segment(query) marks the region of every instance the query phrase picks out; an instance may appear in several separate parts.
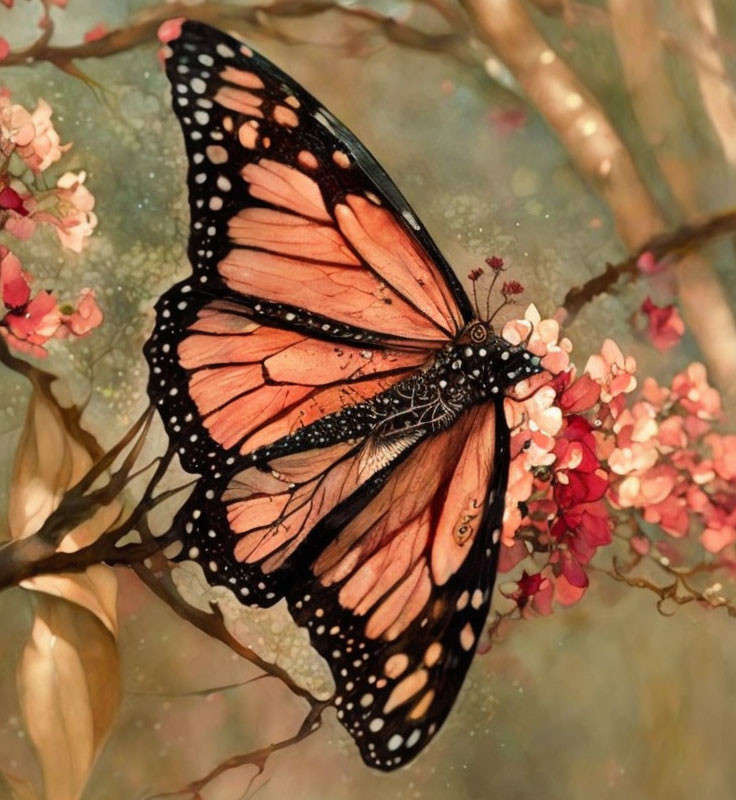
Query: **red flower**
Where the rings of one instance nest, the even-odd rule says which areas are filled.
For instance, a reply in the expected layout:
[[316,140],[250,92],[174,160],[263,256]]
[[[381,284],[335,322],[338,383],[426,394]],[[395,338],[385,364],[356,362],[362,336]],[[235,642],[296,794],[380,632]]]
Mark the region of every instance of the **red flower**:
[[10,52],[10,46],[6,39],[0,36],[0,61],[6,59]]
[[55,297],[46,291],[41,291],[29,302],[24,306],[7,313],[4,320],[13,335],[20,339],[27,339],[34,343],[41,344],[53,336],[58,326],[59,316]]
[[665,351],[677,345],[683,336],[685,328],[684,323],[676,307],[672,305],[661,307],[655,305],[648,296],[641,306],[641,311],[648,316],[648,335],[653,345],[661,351]]
[[570,470],[557,472],[553,496],[560,509],[571,509],[580,504],[598,501],[604,496],[609,486],[609,479],[602,470],[598,472],[584,472],[580,470]]
[[558,569],[573,586],[584,587],[588,585],[588,579],[582,567],[590,561],[595,554],[597,548],[611,543],[611,522],[605,505],[601,501],[593,503],[585,503],[559,513],[550,530],[551,537],[558,542]]
[[557,460],[558,470],[573,470],[589,473],[595,471],[600,466],[596,453],[596,442],[591,424],[583,417],[576,414],[566,418],[566,424],[555,444],[554,452]]
[[0,288],[2,292],[2,301],[7,309],[23,309],[30,299],[30,287],[27,276],[21,268],[20,262],[14,255],[4,248],[0,247]]
[[517,281],[513,280],[504,283],[502,287],[502,295],[507,296],[521,295],[524,291],[524,288],[522,284]]
[[20,261],[6,249],[0,247],[0,285],[3,302],[8,311],[0,322],[0,335],[4,336],[10,345],[19,350],[40,357],[46,356],[42,345],[57,333],[60,323],[60,314],[55,298],[47,292],[41,291],[31,300],[30,276],[21,269]]
[[539,592],[544,584],[549,582],[540,572],[533,574],[529,574],[524,570],[521,577],[517,581],[517,589],[511,594],[507,596],[516,601],[519,608],[524,608],[532,597]]
[[494,256],[485,258],[486,264],[496,273],[504,270],[504,259]]
[[574,414],[591,409],[598,403],[600,396],[600,385],[585,374],[564,390],[559,398],[559,404],[564,414]]
[[473,282],[477,281],[483,274],[483,269],[477,268],[468,273],[468,278]]
[[20,216],[26,216],[30,213],[25,206],[22,198],[15,190],[8,186],[0,190],[0,209],[17,212]]

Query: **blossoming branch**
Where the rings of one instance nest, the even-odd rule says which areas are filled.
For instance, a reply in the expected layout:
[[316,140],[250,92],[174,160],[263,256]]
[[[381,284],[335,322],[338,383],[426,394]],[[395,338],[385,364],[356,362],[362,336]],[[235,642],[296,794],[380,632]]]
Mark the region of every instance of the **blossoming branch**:
[[[85,185],[86,173],[67,171],[56,179],[54,188],[46,189],[49,179],[47,172],[71,148],[71,144],[63,144],[51,121],[52,109],[42,98],[32,112],[12,101],[9,90],[0,87],[0,232],[22,240],[31,239],[40,224],[52,226],[62,247],[77,253],[81,252],[97,225],[94,196]],[[82,288],[75,303],[60,303],[54,293],[44,290],[32,293],[33,278],[7,246],[0,245],[0,291],[5,312],[0,322],[0,333],[14,349],[38,357],[46,355],[45,345],[50,339],[85,335],[101,324],[103,317],[92,288]]]

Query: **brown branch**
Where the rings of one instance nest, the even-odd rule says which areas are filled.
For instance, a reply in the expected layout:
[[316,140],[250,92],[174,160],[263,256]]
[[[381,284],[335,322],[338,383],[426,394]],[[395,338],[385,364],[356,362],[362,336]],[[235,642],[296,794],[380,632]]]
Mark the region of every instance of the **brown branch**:
[[188,795],[194,800],[201,800],[201,792],[208,784],[227,771],[248,765],[256,766],[256,772],[248,786],[250,786],[257,776],[263,773],[268,759],[273,753],[290,747],[299,743],[317,731],[321,725],[321,715],[329,703],[321,703],[312,707],[302,723],[296,734],[283,740],[247,753],[230,757],[211,770],[208,774],[180,789],[149,796],[146,800],[158,800],[162,798]]
[[[145,9],[134,16],[128,25],[114,30],[97,40],[64,47],[50,46],[48,31],[25,50],[11,52],[0,66],[28,65],[38,61],[45,61],[67,71],[71,60],[106,57],[157,42],[157,30],[161,23],[168,19],[181,16],[215,25],[225,25],[237,30],[258,31],[284,41],[295,43],[300,41],[275,30],[270,21],[277,20],[313,17],[330,12],[369,23],[376,27],[386,39],[401,45],[430,52],[445,52],[466,65],[482,67],[483,57],[475,52],[466,34],[451,30],[447,33],[431,34],[407,25],[367,7],[338,5],[330,0],[278,0],[270,4],[242,6],[219,2],[205,2],[195,5],[185,2],[163,4]],[[444,16],[450,12],[445,8]]]
[[[141,498],[126,519],[115,527],[106,531],[92,543],[73,552],[59,551],[58,547],[66,534],[95,515],[99,509],[109,504],[118,497],[129,480],[134,461],[131,456],[137,457],[148,429],[151,414],[147,410],[114,448],[98,460],[78,484],[65,493],[60,503],[36,533],[26,537],[12,540],[0,546],[0,590],[16,585],[25,579],[39,575],[81,571],[95,564],[125,565],[147,558],[177,537],[173,531],[155,540],[118,546],[122,539],[145,523],[145,516],[154,508],[193,484],[185,484],[154,496],[154,491],[166,473],[175,453],[171,444],[165,454],[158,459],[158,464]],[[137,433],[138,438],[121,467],[113,473],[105,485],[89,493],[84,492],[106,469]]]
[[[642,180],[631,155],[598,102],[587,90],[574,72],[552,48],[539,31],[521,0],[461,0],[481,33],[514,76],[565,147],[581,174],[596,187],[611,210],[620,236],[629,250],[638,253],[668,228],[653,196]],[[677,260],[674,270],[684,317],[696,338],[717,384],[724,394],[736,394],[736,323],[716,274],[702,255]],[[595,294],[618,279],[615,270],[607,270],[605,276],[594,279]]]
[[553,49],[537,28],[521,0],[461,0],[464,6],[475,21],[479,32],[509,69],[532,102],[565,147],[582,176],[594,185],[611,209],[620,235],[630,249],[635,250],[667,228],[653,197],[638,172],[631,156],[602,107],[567,64]]
[[[158,547],[151,560],[150,565],[139,562],[130,565],[145,584],[153,592],[179,616],[211,637],[220,641],[241,657],[252,663],[268,675],[281,681],[293,694],[308,701],[312,707],[323,704],[307,690],[296,683],[286,670],[261,658],[256,652],[241,643],[228,629],[217,603],[211,603],[211,612],[206,612],[187,604],[179,594],[173,581],[170,562],[163,555]],[[142,536],[144,543],[156,544],[158,540],[143,529]]]
[[727,162],[732,166],[736,165],[736,96],[728,78],[728,74],[716,45],[718,35],[715,12],[711,0],[679,0],[678,6],[689,34],[688,45],[695,57],[692,61],[698,84],[708,118],[717,136]]
[[[678,217],[691,220],[699,208],[697,165],[692,154],[691,124],[667,73],[657,27],[658,5],[656,0],[608,0],[614,37],[637,120],[676,202]],[[701,348],[715,381],[724,392],[736,397],[736,323],[724,287],[709,258],[702,253],[678,261],[673,265],[679,299],[686,323]],[[726,142],[733,138],[732,153],[723,145],[728,158],[736,157],[736,119],[733,92],[726,82],[704,71],[697,62],[694,67],[699,78],[710,117]],[[694,15],[691,27],[704,25],[710,0],[682,0],[680,7]],[[706,46],[700,37],[701,53]],[[713,51],[717,65],[721,58]]]
[[646,253],[650,254],[655,262],[676,261],[683,259],[710,241],[724,235],[736,233],[736,211],[728,211],[710,218],[699,224],[685,225],[671,233],[659,235],[653,238],[633,255],[614,265],[608,264],[604,272],[590,279],[580,286],[571,287],[560,305],[567,311],[566,324],[570,324],[584,306],[598,296],[612,291],[621,279],[635,280],[640,274],[637,265],[639,258]]
[[619,567],[618,560],[614,558],[611,570],[589,564],[588,569],[605,575],[632,588],[642,589],[653,593],[659,597],[656,604],[658,612],[665,616],[672,616],[673,612],[667,613],[664,609],[664,605],[668,600],[678,605],[687,605],[693,602],[701,603],[713,609],[724,609],[732,617],[736,617],[736,606],[722,598],[717,598],[716,602],[709,595],[694,588],[687,580],[687,576],[671,570],[657,560],[653,562],[675,579],[670,583],[662,586],[644,577],[630,575]]
[[[272,753],[299,743],[318,729],[323,711],[333,704],[333,699],[320,700],[294,680],[285,669],[274,663],[265,660],[235,637],[228,629],[217,602],[210,603],[211,610],[207,612],[190,605],[181,597],[173,581],[171,564],[159,550],[148,562],[131,565],[137,575],[155,595],[173,610],[178,616],[225,645],[231,650],[257,667],[264,673],[263,677],[277,678],[294,695],[308,702],[310,709],[298,732],[292,737],[248,753],[231,757],[218,765],[203,777],[178,790],[154,795],[158,798],[189,794],[194,798],[199,798],[201,790],[213,780],[226,771],[250,764],[258,768],[254,778],[263,772],[267,761]],[[140,528],[143,543],[156,541],[144,523]]]
[[[0,549],[0,591],[16,585],[29,578],[44,574],[53,574],[82,571],[96,564],[129,566],[150,557],[176,540],[178,535],[173,530],[151,542],[119,544],[129,534],[139,530],[147,513],[176,494],[192,486],[191,482],[155,496],[145,496],[123,523],[105,532],[91,544],[72,552],[58,551],[54,543],[38,533],[5,543]],[[91,503],[89,514],[76,520],[91,518],[96,510]],[[168,467],[170,459],[161,458],[160,468]],[[149,485],[154,485],[162,476],[158,471]]]

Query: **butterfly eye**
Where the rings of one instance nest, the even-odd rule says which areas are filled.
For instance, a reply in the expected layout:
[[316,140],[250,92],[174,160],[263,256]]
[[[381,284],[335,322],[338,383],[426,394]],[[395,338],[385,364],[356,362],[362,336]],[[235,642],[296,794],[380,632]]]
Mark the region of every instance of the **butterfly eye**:
[[486,327],[481,323],[477,323],[471,327],[469,333],[471,340],[475,343],[482,343],[486,341],[488,334]]

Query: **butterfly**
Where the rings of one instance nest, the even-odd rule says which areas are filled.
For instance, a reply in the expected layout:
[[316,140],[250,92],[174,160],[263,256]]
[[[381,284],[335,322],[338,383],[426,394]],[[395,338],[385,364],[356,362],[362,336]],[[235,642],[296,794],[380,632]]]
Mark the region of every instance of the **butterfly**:
[[199,22],[169,22],[165,66],[186,145],[191,221],[189,253],[193,274],[167,291],[156,304],[156,326],[144,349],[150,366],[149,392],[185,469],[202,477],[172,523],[185,542],[181,558],[199,562],[210,585],[229,587],[243,603],[265,608],[285,598],[295,622],[307,628],[313,647],[328,661],[336,684],[335,711],[369,766],[390,771],[416,756],[434,736],[453,705],[474,654],[488,611],[495,575],[509,462],[509,433],[503,414],[503,396],[519,381],[542,371],[538,357],[498,336],[474,309],[459,281],[404,198],[365,147],[307,91],[240,41]]

